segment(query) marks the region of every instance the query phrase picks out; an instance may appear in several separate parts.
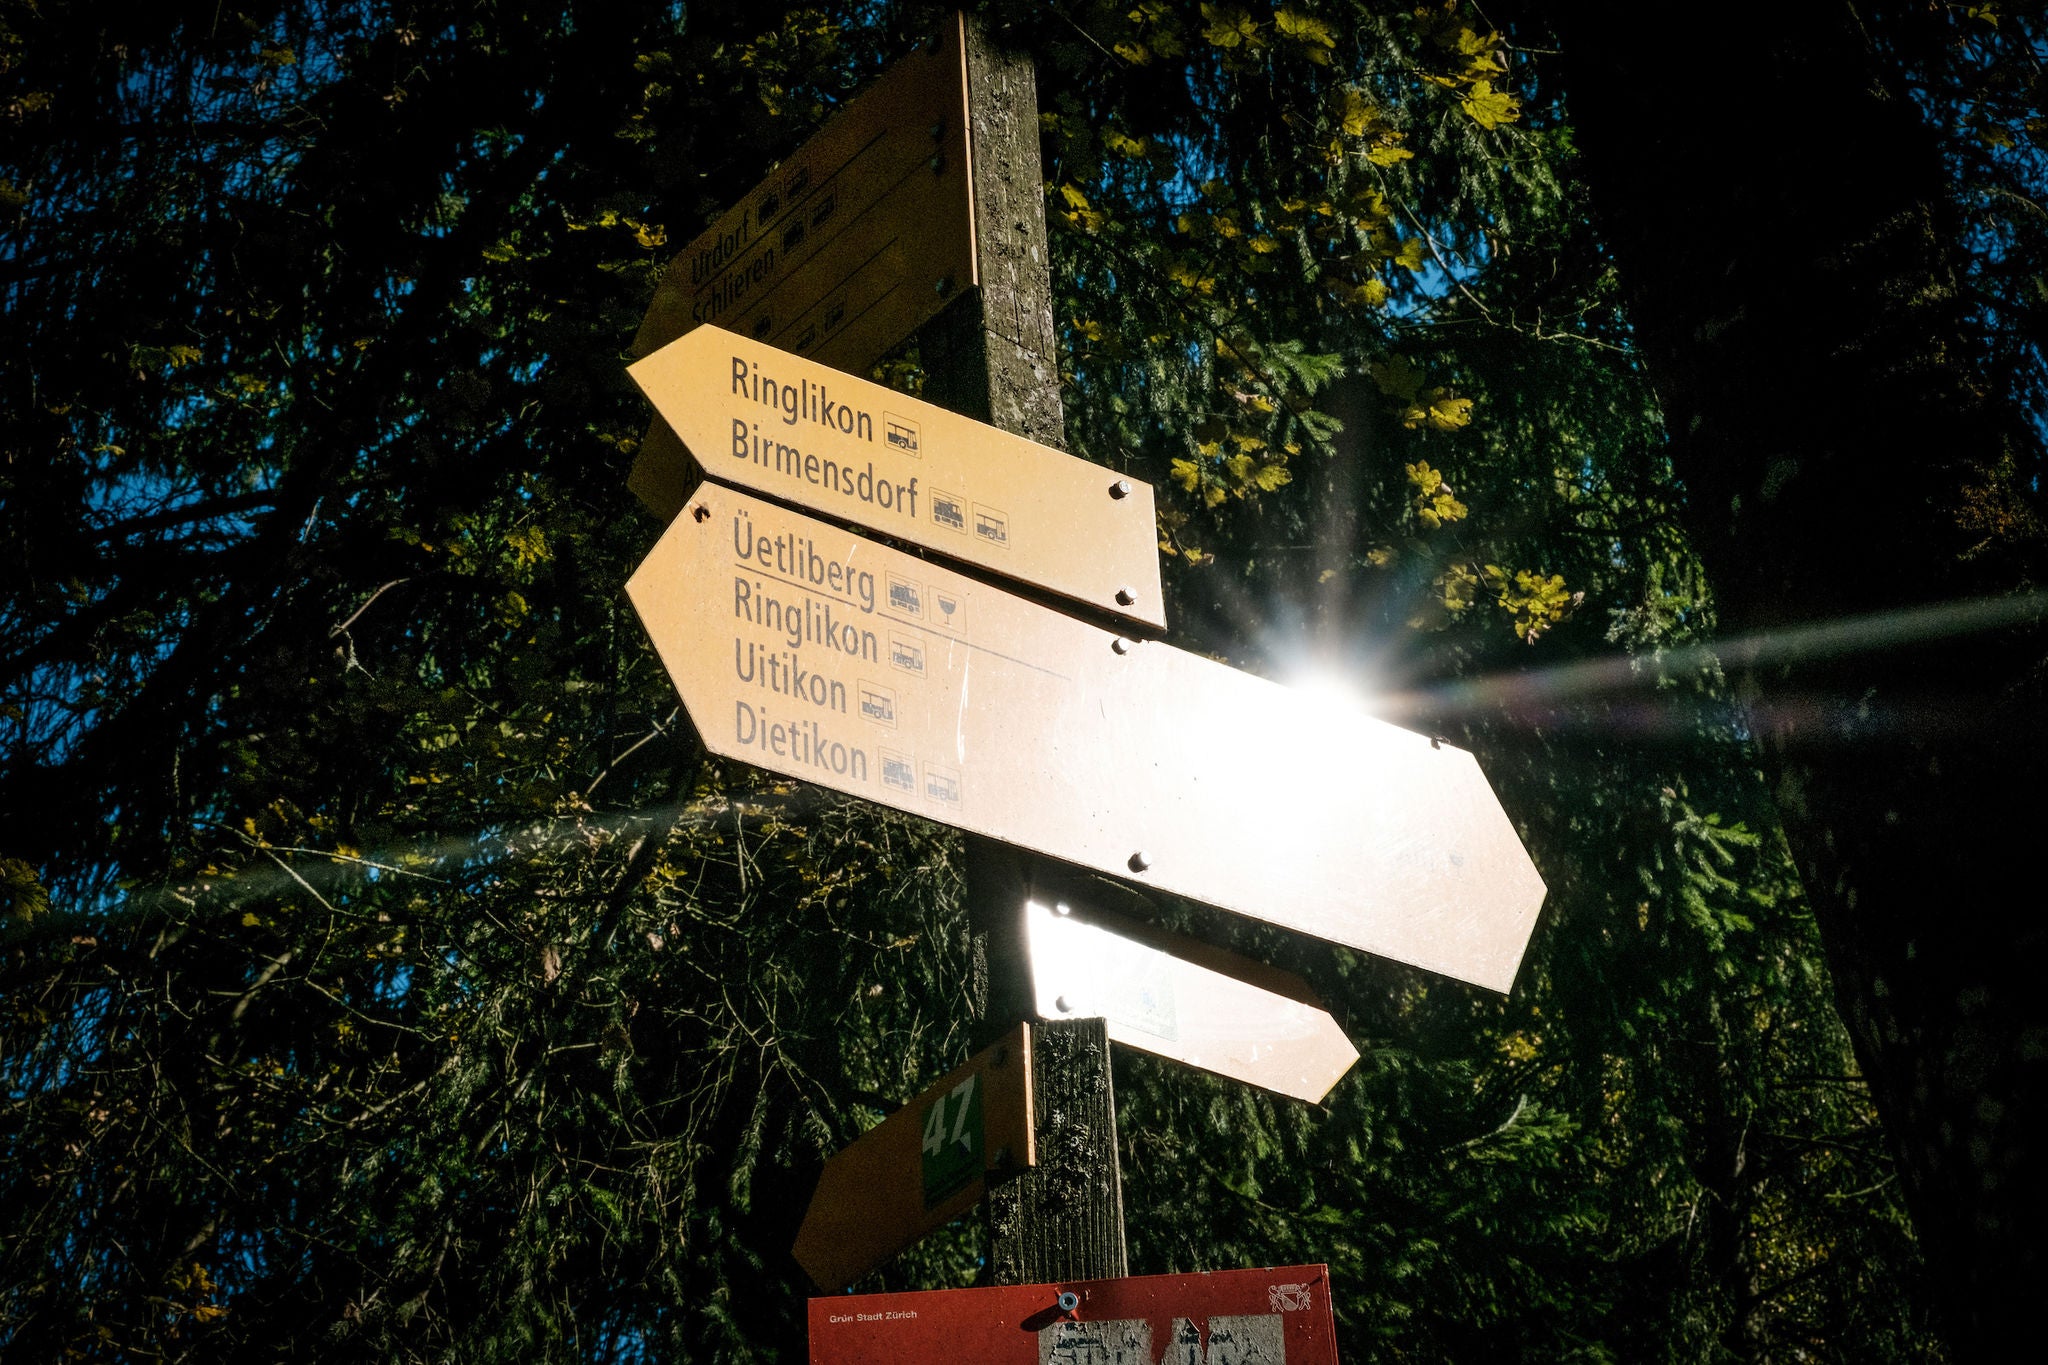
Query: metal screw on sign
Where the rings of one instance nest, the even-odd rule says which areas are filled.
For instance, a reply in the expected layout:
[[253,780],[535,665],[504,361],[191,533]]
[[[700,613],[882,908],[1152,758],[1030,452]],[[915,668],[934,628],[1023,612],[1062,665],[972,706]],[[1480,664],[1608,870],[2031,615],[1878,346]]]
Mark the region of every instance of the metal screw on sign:
[[1061,1291],[1056,1300],[1059,1310],[1064,1313],[1072,1313],[1076,1311],[1080,1303],[1079,1295],[1072,1291]]
[[1119,478],[1110,485],[1110,493],[1113,499],[1121,499],[1129,496],[1133,490],[1133,485],[1129,479]]

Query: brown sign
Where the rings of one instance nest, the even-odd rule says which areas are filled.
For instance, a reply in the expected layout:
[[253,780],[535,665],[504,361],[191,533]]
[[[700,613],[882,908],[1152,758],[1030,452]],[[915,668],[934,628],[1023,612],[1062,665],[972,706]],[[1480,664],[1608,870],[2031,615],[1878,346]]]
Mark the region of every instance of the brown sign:
[[705,484],[626,587],[703,740],[714,752],[1133,881],[1502,991],[1510,989],[1545,887],[1471,754],[1157,642],[1135,642],[744,493]]
[[1214,946],[1095,908],[1031,902],[1026,907],[1028,950],[1038,1014],[1047,1018],[1102,1016],[1113,1041],[1302,1100],[1318,1102],[1357,1060],[1358,1052],[1304,981],[1295,975]]
[[1001,1042],[981,1052],[831,1159],[825,1167],[794,1246],[795,1257],[818,1285],[829,1292],[839,1290],[928,1233],[971,1209],[985,1192],[988,1173],[1036,1165],[1032,1110],[1029,1025],[1022,1023]]
[[[668,267],[634,343],[634,354],[646,357],[699,325],[712,323],[843,370],[864,371],[976,280],[966,122],[966,83],[961,16],[950,16],[935,47],[901,59],[683,251]],[[689,489],[665,471],[674,454],[655,424],[631,485],[662,516],[672,516]]]
[[1159,630],[1164,628],[1152,488],[1100,466],[714,326],[704,326],[631,367],[630,373],[709,477],[853,523]]

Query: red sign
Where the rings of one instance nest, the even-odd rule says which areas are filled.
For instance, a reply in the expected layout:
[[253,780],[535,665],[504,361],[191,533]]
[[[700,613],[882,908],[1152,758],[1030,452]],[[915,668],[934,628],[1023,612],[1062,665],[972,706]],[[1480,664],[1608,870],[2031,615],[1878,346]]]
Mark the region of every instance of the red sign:
[[1331,1365],[1337,1361],[1327,1266],[1311,1265],[1033,1285],[817,1298],[808,1301],[811,1365]]

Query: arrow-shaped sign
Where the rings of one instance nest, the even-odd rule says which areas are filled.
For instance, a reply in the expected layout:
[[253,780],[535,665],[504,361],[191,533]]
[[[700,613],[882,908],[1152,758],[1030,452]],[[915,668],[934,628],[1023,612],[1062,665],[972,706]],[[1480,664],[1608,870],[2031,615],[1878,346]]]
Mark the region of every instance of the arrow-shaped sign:
[[714,752],[1162,890],[1506,992],[1510,988],[1545,888],[1471,754],[1157,642],[1134,642],[911,556],[749,496],[708,484],[700,488],[626,587],[705,744]]
[[826,1162],[792,1251],[819,1287],[835,1292],[980,1202],[990,1173],[1036,1165],[1029,1026],[1021,1024],[1002,1041],[978,1054]]
[[676,256],[663,276],[633,345],[643,357],[701,324],[714,323],[846,369],[864,369],[975,282],[963,17],[955,13],[930,48],[902,57]]
[[1320,1101],[1359,1058],[1356,1049],[1304,981],[1293,974],[1194,939],[1093,907],[1031,901],[1026,904],[1026,935],[1037,1013],[1044,1018],[1103,1017],[1111,1041],[1307,1101]]
[[1156,629],[1164,627],[1151,486],[1002,430],[713,326],[704,326],[630,367],[630,373],[708,477],[861,526]]

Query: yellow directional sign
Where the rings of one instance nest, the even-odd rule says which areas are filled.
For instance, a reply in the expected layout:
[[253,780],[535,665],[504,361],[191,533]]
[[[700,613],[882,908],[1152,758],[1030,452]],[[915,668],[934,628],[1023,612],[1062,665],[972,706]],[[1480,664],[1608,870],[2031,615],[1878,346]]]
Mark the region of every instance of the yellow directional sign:
[[1306,1101],[1320,1101],[1360,1055],[1305,982],[1293,974],[1182,935],[1092,907],[1032,902],[1026,905],[1027,945],[1038,1015],[1047,1018],[1103,1016],[1112,1041]]
[[1097,465],[717,327],[704,326],[629,368],[632,376],[709,477],[853,523],[1156,629],[1164,628],[1152,488]]
[[981,1052],[831,1159],[822,1173],[794,1247],[795,1257],[821,1289],[834,1293],[931,1231],[970,1210],[984,1194],[988,1173],[1036,1165],[1029,1026],[1022,1023],[1001,1042]]
[[739,492],[704,484],[628,583],[628,592],[706,745],[714,752],[1130,880],[1499,990],[1509,990],[1544,894],[1543,884],[1471,754],[1156,642],[1132,641],[911,556]]

